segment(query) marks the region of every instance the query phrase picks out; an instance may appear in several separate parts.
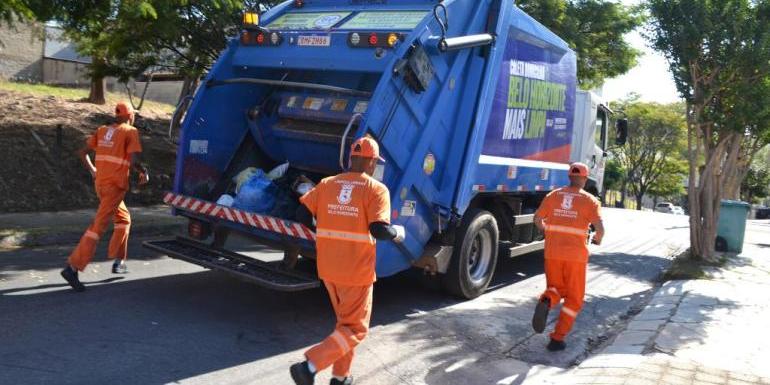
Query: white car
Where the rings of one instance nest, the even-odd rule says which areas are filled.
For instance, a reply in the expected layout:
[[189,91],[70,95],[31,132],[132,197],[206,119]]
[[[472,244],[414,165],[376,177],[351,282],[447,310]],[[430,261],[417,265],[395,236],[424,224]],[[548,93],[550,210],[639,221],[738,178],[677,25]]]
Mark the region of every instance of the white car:
[[672,214],[679,215],[685,215],[684,209],[680,206],[674,206],[672,212]]
[[654,210],[655,212],[668,213],[670,214],[673,213],[675,207],[672,203],[668,202],[661,202],[656,205]]

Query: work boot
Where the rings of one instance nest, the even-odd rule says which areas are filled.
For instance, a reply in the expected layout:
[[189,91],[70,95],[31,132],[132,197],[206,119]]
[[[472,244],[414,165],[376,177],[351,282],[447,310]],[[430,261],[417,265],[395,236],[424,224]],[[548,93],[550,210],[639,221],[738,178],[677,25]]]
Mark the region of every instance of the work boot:
[[61,271],[61,275],[73,289],[77,292],[81,292],[85,291],[85,287],[79,280],[78,276],[78,272],[70,267],[72,266],[67,266]]
[[112,273],[115,274],[127,274],[128,272],[127,266],[123,262],[122,260],[117,260],[113,263],[112,268]]
[[348,376],[342,381],[339,380],[335,378],[332,378],[330,382],[330,385],[352,385],[353,383],[353,378],[352,376]]
[[290,368],[290,374],[296,385],[314,385],[314,378],[315,374],[310,371],[307,361],[303,361],[305,362],[293,364]]
[[547,350],[554,352],[557,351],[561,351],[565,349],[567,344],[563,341],[556,340],[552,338],[547,346]]
[[550,307],[550,298],[544,297],[539,300],[534,313],[532,320],[532,327],[537,334],[542,333],[545,329],[548,315]]

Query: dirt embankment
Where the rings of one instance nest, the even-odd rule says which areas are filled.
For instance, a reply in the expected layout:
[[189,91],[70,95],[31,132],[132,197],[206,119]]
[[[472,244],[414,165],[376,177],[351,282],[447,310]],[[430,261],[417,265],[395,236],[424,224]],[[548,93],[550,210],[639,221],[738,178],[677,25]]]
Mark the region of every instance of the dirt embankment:
[[[0,90],[0,213],[34,211],[51,211],[95,207],[98,201],[95,195],[91,176],[80,163],[75,153],[83,145],[85,140],[98,126],[110,123],[112,119],[112,105],[100,106],[48,96],[40,97],[17,92]],[[143,162],[149,166],[151,178],[150,185],[140,189],[135,186],[136,174],[131,176],[131,190],[125,198],[128,205],[143,205],[156,204],[162,202],[162,192],[171,189],[175,164],[175,145],[167,140],[166,133],[170,117],[168,113],[143,112],[136,125],[139,129],[144,149]],[[61,124],[61,136],[56,134]]]

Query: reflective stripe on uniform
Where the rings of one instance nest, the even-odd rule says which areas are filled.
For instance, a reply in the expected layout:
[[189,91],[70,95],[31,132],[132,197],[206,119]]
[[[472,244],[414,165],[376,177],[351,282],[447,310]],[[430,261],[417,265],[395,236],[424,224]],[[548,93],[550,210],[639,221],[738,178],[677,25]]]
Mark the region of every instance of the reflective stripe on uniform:
[[116,157],[117,156],[105,155],[99,155],[97,154],[95,158],[96,162],[101,161],[112,163],[113,163],[125,166],[130,166],[130,162],[122,158]]
[[98,241],[100,237],[99,236],[98,234],[92,231],[89,230],[85,232],[84,236]]
[[345,337],[339,330],[335,330],[331,335],[333,339],[342,350],[346,353],[350,351],[350,346],[347,341]]
[[558,291],[555,287],[550,287],[549,286],[548,291],[552,291],[554,293],[558,296],[561,297],[560,293]]
[[316,233],[316,237],[319,238],[333,239],[347,241],[357,242],[361,242],[373,244],[375,239],[368,233],[357,233],[341,231],[325,229],[318,228]]
[[561,311],[567,315],[573,318],[576,318],[578,314],[577,311],[571,309],[563,305]]
[[551,232],[555,232],[568,234],[580,236],[587,236],[587,230],[567,226],[555,225],[550,225],[546,224],[545,230]]
[[131,225],[127,224],[117,224],[113,226],[115,230],[120,229],[125,229],[129,227]]

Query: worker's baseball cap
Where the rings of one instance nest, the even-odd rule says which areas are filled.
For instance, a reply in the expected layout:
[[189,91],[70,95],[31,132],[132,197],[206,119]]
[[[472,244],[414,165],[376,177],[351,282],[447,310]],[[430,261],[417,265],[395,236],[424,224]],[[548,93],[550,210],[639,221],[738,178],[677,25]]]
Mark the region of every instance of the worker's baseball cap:
[[351,157],[356,156],[366,158],[375,158],[381,161],[386,161],[379,155],[379,146],[377,142],[372,138],[368,137],[362,137],[357,140],[352,144],[351,149]]
[[575,176],[588,177],[589,175],[589,170],[588,166],[583,163],[579,162],[575,162],[570,165],[568,176]]
[[125,102],[118,102],[115,107],[115,115],[118,117],[122,117],[131,116],[135,113],[131,105]]

